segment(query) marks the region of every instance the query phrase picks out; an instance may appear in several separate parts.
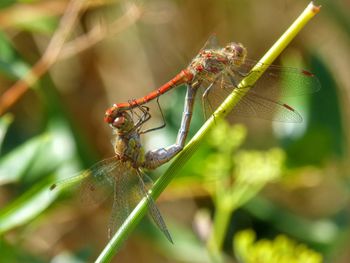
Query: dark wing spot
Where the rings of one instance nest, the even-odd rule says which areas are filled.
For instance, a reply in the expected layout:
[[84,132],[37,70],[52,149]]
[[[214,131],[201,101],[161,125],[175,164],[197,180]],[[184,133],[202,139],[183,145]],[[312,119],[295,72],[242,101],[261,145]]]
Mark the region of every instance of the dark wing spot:
[[283,104],[283,106],[289,110],[294,112],[295,110],[290,106],[286,104]]
[[304,70],[302,70],[302,73],[307,76],[312,77],[314,76],[314,74],[308,71]]

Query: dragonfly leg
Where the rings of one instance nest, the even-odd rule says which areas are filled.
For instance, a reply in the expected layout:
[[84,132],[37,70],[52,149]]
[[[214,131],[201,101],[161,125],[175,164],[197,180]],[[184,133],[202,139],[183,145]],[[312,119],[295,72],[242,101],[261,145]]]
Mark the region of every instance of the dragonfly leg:
[[[211,112],[213,112],[213,108],[211,104],[209,99],[208,98],[209,94],[214,83],[213,81],[207,88],[206,88],[202,96],[202,109],[204,116],[205,119],[208,119]],[[203,105],[208,105],[209,109],[208,109]]]
[[[149,112],[149,108],[147,106],[141,105],[143,106],[138,106],[138,108],[141,112],[142,114],[140,117],[135,111],[135,114],[138,118],[138,120],[136,124],[135,123],[135,128],[137,129],[141,129],[142,125],[146,122],[151,118],[151,114]],[[133,109],[130,111],[134,112]]]
[[159,103],[159,97],[157,97],[157,104],[161,114],[162,118],[163,124],[157,127],[144,130],[145,131],[140,131],[139,134],[143,134],[153,131],[164,128],[166,125],[165,118],[163,112]]
[[[214,85],[221,77],[221,81],[223,79],[222,76],[222,74],[219,74],[209,86],[207,87],[202,95],[202,109],[204,114],[204,118],[207,119],[210,117],[211,113],[215,112],[213,111],[215,110],[210,102],[209,98],[209,94],[212,90]],[[208,108],[204,106],[208,104]],[[214,119],[215,121],[215,117],[213,114]],[[223,87],[223,85],[220,86]]]

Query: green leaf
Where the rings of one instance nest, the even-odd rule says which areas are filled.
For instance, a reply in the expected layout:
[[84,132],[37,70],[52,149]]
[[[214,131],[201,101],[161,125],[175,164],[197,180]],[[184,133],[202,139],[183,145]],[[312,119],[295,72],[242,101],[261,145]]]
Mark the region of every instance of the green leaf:
[[58,22],[57,18],[53,17],[39,17],[37,18],[33,18],[33,19],[29,21],[19,22],[16,26],[20,28],[27,31],[40,33],[51,34],[54,32],[57,27]]
[[46,178],[37,184],[33,186],[30,190],[26,192],[6,207],[0,211],[0,234],[1,234],[15,227],[25,223],[32,219],[46,209],[52,202],[56,197],[59,192],[52,192],[48,189],[52,183],[52,176]]
[[[73,141],[72,134],[67,122],[63,121],[59,118],[52,118],[47,128],[49,137],[49,142],[45,145],[41,146],[35,158],[31,164],[30,170],[28,170],[25,176],[25,179],[32,181],[40,176],[44,176],[49,173],[50,173],[59,167],[67,162],[75,161],[76,155],[77,154],[75,142]],[[73,172],[75,173],[77,169]]]
[[0,159],[0,185],[19,181],[24,175],[31,165],[33,161],[39,153],[40,149],[48,146],[50,138],[48,134],[45,134],[32,138],[22,145],[10,152],[5,156]]
[[40,259],[36,256],[30,255],[31,254],[27,252],[29,251],[25,251],[21,248],[20,248],[16,242],[13,242],[13,244],[11,244],[2,239],[0,239],[0,243],[1,259],[2,262],[19,262],[42,263],[47,262],[42,259]]
[[1,147],[6,134],[8,129],[10,125],[13,121],[13,116],[10,114],[6,114],[0,118],[0,153],[1,151]]
[[14,0],[1,0],[0,3],[0,9],[5,8],[14,4],[15,3],[17,2]]
[[2,210],[0,212],[0,234],[27,222],[41,213],[50,205],[61,191],[50,191],[49,189],[53,182],[60,178],[73,174],[77,171],[77,164],[75,160],[75,149],[65,125],[61,125],[56,122],[54,126],[55,130],[51,133],[45,133],[30,140],[14,150],[0,160],[0,183],[16,182],[26,177],[27,181],[37,181],[39,175],[43,178],[22,195]]
[[0,159],[0,185],[3,184],[17,182],[22,179],[30,182],[55,171],[58,167],[66,162],[74,159],[76,154],[76,148],[69,129],[66,123],[63,122],[57,121],[51,121],[48,128],[51,132],[44,133],[27,141],[23,144],[10,152],[5,156]]
[[10,42],[5,35],[1,31],[0,33],[0,73],[1,73],[9,78],[13,80],[16,80],[20,78],[25,75],[29,68],[28,64],[27,64],[21,60],[12,46]]

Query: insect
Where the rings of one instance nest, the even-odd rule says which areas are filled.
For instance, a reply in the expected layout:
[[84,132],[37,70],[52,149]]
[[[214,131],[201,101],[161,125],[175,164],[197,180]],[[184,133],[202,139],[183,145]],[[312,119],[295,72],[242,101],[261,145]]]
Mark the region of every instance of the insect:
[[[113,143],[115,154],[113,157],[100,161],[87,170],[78,175],[59,182],[51,186],[51,190],[68,185],[81,180],[81,197],[85,203],[99,203],[106,199],[110,194],[113,194],[113,202],[112,213],[108,229],[109,237],[111,237],[127,217],[139,201],[143,198],[147,198],[149,214],[157,226],[164,234],[169,241],[173,242],[171,236],[161,215],[149,191],[153,181],[145,174],[145,170],[151,170],[156,168],[173,158],[182,148],[187,133],[179,132],[179,140],[174,144],[166,148],[162,148],[146,152],[142,146],[140,139],[140,135],[155,129],[142,130],[142,126],[151,118],[151,116],[146,106],[140,106],[141,114],[134,114],[134,111],[120,111],[115,116],[113,126],[113,130],[115,137]],[[133,121],[136,115],[137,121]],[[187,121],[189,126],[189,120],[185,120]]]
[[[192,92],[191,97],[192,101],[188,101],[189,107],[193,107],[194,96],[199,89],[202,97],[202,104],[206,118],[212,113],[231,92],[242,92],[242,88],[237,87],[241,80],[249,74],[249,72],[257,63],[256,61],[247,59],[247,50],[241,43],[228,43],[225,47],[220,47],[217,43],[215,35],[212,35],[190,64],[167,83],[143,97],[127,102],[115,104],[105,111],[105,121],[113,126],[114,120],[119,111],[130,110],[157,98],[168,91],[185,84],[188,88],[197,90]],[[256,117],[264,119],[270,119],[283,122],[301,122],[302,118],[298,112],[291,106],[275,99],[277,96],[284,97],[294,96],[311,93],[320,89],[320,84],[316,76],[309,71],[272,65],[270,65],[254,86],[241,99],[232,112],[233,116]]]

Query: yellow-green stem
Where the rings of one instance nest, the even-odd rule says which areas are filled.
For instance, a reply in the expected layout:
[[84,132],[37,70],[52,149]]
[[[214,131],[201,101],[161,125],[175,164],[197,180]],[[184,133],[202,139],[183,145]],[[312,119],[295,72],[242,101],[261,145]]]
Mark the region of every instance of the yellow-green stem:
[[215,212],[213,227],[213,228],[210,239],[208,240],[207,247],[210,254],[213,258],[219,258],[221,253],[220,252],[222,248],[231,216],[233,212],[233,210],[231,206],[226,206],[224,203],[223,205],[217,204]]

